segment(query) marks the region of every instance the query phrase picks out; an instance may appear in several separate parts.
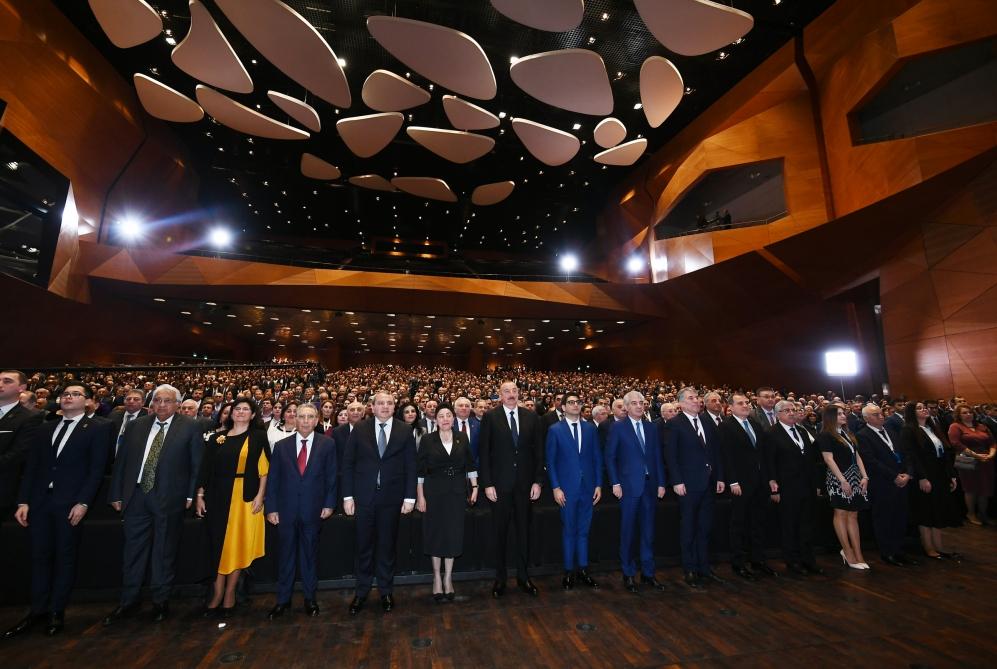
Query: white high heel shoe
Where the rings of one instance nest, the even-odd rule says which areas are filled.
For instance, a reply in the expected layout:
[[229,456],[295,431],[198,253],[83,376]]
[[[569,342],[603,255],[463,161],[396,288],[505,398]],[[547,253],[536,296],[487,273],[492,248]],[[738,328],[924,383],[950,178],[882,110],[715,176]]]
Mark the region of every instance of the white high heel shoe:
[[865,563],[852,563],[848,562],[843,549],[839,553],[842,559],[843,563],[850,568],[856,570],[866,570],[870,569],[869,565]]

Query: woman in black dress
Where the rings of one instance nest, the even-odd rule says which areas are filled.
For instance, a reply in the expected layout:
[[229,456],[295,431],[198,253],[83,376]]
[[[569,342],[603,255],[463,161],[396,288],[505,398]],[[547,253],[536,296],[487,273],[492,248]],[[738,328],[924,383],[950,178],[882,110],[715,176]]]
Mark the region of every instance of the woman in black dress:
[[933,559],[960,559],[959,554],[943,552],[941,529],[960,525],[959,512],[955,506],[952,493],[956,488],[957,480],[951,457],[942,438],[927,420],[930,411],[923,402],[909,402],[904,409],[904,425],[900,439],[900,445],[912,462],[918,486],[913,491],[912,505],[913,517],[919,528],[921,543],[927,557]]
[[869,508],[868,489],[869,479],[860,456],[857,451],[857,441],[847,428],[847,415],[844,409],[831,403],[822,411],[822,429],[816,441],[827,467],[826,484],[830,504],[833,509],[833,526],[842,549],[840,554],[846,566],[858,570],[869,570],[862,554],[858,521],[858,511]]
[[235,591],[241,571],[264,554],[264,517],[262,513],[269,464],[267,435],[257,421],[257,408],[254,400],[243,398],[234,402],[221,432],[211,435],[205,446],[199,477],[196,510],[197,517],[207,517],[207,524],[212,572],[216,574],[213,595],[204,612],[208,616],[220,609],[227,618],[235,606]]
[[[418,483],[417,494],[417,508],[423,515],[423,552],[431,556],[434,573],[433,597],[438,602],[444,599],[453,600],[452,570],[455,557],[462,554],[466,503],[466,479],[470,479],[471,487],[470,504],[476,503],[478,485],[468,438],[463,434],[453,430],[454,414],[449,406],[441,406],[436,413],[437,431],[422,436],[417,458]],[[441,562],[445,569],[441,579]]]

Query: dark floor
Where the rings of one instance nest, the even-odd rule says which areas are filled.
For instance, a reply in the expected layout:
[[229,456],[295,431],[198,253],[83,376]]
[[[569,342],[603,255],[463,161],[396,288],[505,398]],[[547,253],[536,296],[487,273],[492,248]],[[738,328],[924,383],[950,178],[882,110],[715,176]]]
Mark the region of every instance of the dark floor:
[[[425,585],[396,588],[396,610],[385,616],[373,600],[359,616],[350,619],[346,610],[350,595],[346,590],[320,592],[321,616],[312,620],[298,611],[272,624],[264,618],[273,596],[259,594],[223,628],[196,615],[197,600],[174,600],[172,619],[155,627],[145,614],[107,630],[99,624],[107,604],[81,604],[68,611],[66,632],[52,640],[34,632],[0,644],[0,665],[5,669],[24,667],[199,667],[221,666],[278,668],[332,666],[355,667],[653,667],[673,665],[723,667],[996,667],[997,655],[997,528],[968,527],[946,531],[947,548],[965,554],[962,563],[923,561],[921,566],[903,570],[878,563],[873,549],[867,551],[871,572],[846,572],[828,556],[820,559],[827,576],[803,579],[786,576],[750,584],[736,579],[725,564],[717,569],[729,582],[702,592],[690,592],[680,583],[677,569],[659,571],[669,590],[631,595],[622,588],[619,572],[599,573],[602,589],[561,591],[559,577],[538,577],[539,598],[532,598],[511,587],[499,602],[490,598],[490,581],[457,582],[458,601],[434,604]],[[24,611],[10,607],[0,609],[0,628],[12,625]]]

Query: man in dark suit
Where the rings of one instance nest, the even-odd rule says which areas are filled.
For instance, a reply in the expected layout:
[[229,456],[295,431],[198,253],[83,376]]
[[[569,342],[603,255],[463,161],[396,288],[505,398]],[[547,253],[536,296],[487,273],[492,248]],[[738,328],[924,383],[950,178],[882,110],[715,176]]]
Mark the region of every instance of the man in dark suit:
[[417,425],[422,428],[427,434],[437,431],[436,418],[436,413],[438,406],[438,401],[431,399],[425,401],[423,417],[418,420]]
[[885,425],[891,437],[897,441],[904,426],[904,420],[903,416],[906,400],[896,400],[893,402],[894,412],[885,420]]
[[301,576],[305,612],[310,616],[319,616],[320,610],[316,599],[319,538],[321,522],[332,515],[337,499],[337,465],[335,444],[332,439],[314,431],[318,421],[318,412],[312,404],[305,403],[298,406],[295,432],[275,444],[267,480],[265,507],[268,521],[278,528],[278,601],[268,615],[271,620],[281,616],[289,609],[293,591],[296,566]]
[[379,391],[374,397],[372,419],[360,422],[350,435],[345,447],[342,479],[344,509],[347,515],[356,515],[357,544],[356,549],[356,591],[349,608],[350,615],[356,615],[360,612],[372,587],[375,574],[383,610],[388,613],[394,608],[393,589],[398,528],[401,514],[409,514],[415,506],[417,484],[415,439],[410,426],[394,418],[395,403],[394,396]]
[[27,463],[18,496],[17,523],[29,528],[32,561],[31,576],[31,609],[29,615],[5,633],[5,639],[16,635],[47,619],[46,635],[52,636],[63,629],[65,608],[74,581],[78,547],[83,520],[102,480],[109,438],[109,422],[100,418],[88,418],[85,414],[85,405],[92,392],[84,385],[68,384],[61,395],[62,420],[49,422],[32,432]]
[[637,593],[638,587],[635,579],[638,566],[632,554],[632,543],[639,534],[641,582],[663,591],[665,586],[655,579],[654,538],[656,500],[665,496],[665,470],[655,424],[644,420],[644,397],[639,391],[630,391],[623,398],[626,414],[623,420],[617,421],[610,430],[605,450],[605,462],[613,493],[620,501],[621,518],[620,525],[620,556],[624,585],[630,592]]
[[756,399],[757,405],[753,411],[752,416],[756,421],[756,423],[762,426],[766,429],[777,422],[777,418],[775,410],[776,398],[776,394],[774,388],[767,386],[762,386],[757,389],[756,394]]
[[344,488],[342,480],[345,447],[352,432],[365,417],[365,408],[362,403],[354,401],[347,406],[347,423],[336,427],[331,431],[331,436],[335,443],[337,468],[337,489],[339,497],[336,508],[343,509],[343,492]]
[[679,499],[680,519],[680,541],[685,584],[693,588],[702,587],[709,579],[720,584],[724,581],[710,568],[708,550],[714,510],[714,495],[723,493],[725,487],[720,437],[716,424],[710,419],[702,420],[699,415],[702,403],[695,388],[687,387],[680,390],[677,397],[681,410],[669,423],[669,431],[665,449],[665,458],[670,483]]
[[475,468],[477,468],[479,460],[478,447],[478,442],[480,430],[480,422],[473,418],[471,401],[465,397],[459,397],[454,403],[454,410],[455,418],[452,430],[463,433],[468,437]]
[[850,410],[847,416],[847,423],[849,431],[853,434],[857,434],[865,424],[863,418],[862,411],[864,402],[861,398],[857,398],[850,403]]
[[119,448],[126,427],[131,421],[148,413],[143,405],[144,397],[140,390],[131,390],[124,396],[124,411],[112,411],[108,417],[112,424],[111,431],[111,451],[109,459],[109,463],[113,462]]
[[550,428],[552,426],[564,419],[564,412],[563,408],[564,394],[560,393],[555,395],[553,402],[553,407],[541,417],[543,428],[543,438],[546,439],[546,435]]
[[20,393],[27,388],[27,378],[24,373],[16,370],[0,371],[0,518],[7,518],[16,501],[18,482],[29,447],[27,437],[32,429],[42,424],[45,413],[32,411],[22,406],[19,401]]
[[581,401],[578,392],[566,392],[563,397],[564,419],[551,425],[546,438],[546,464],[555,502],[561,507],[562,539],[565,572],[562,582],[563,589],[572,589],[576,579],[590,587],[597,587],[597,583],[588,573],[588,541],[594,505],[601,499],[602,471],[602,454],[596,429],[592,424],[580,419]]
[[754,580],[756,572],[771,575],[776,573],[765,563],[765,518],[769,501],[769,489],[764,457],[761,450],[761,437],[764,430],[751,416],[751,405],[746,395],[736,391],[730,398],[731,415],[726,417],[720,426],[719,430],[724,453],[724,469],[731,495],[731,510],[729,528],[733,572],[748,580]]
[[506,547],[510,521],[514,522],[516,531],[517,565],[517,583],[524,592],[536,597],[538,591],[528,575],[530,525],[533,503],[539,499],[544,475],[544,443],[542,439],[543,429],[540,418],[535,412],[518,406],[519,389],[514,381],[506,381],[500,385],[500,405],[484,414],[479,435],[479,485],[483,487],[490,503],[495,532],[496,575],[492,590],[493,597],[501,597],[505,591],[507,574],[506,563]]
[[784,400],[776,404],[777,423],[764,432],[762,440],[771,497],[779,506],[784,559],[789,570],[797,575],[822,574],[822,570],[817,566],[812,547],[814,515],[819,490],[823,483],[823,464],[821,456],[807,431],[796,426],[797,416],[794,403]]
[[886,429],[885,420],[879,407],[869,403],[862,410],[865,426],[855,435],[858,441],[858,449],[869,478],[869,494],[874,531],[883,562],[895,566],[906,566],[917,562],[903,554],[903,542],[907,527],[909,483],[913,474],[912,464],[902,451],[899,440]]
[[138,611],[140,587],[151,560],[151,586],[153,598],[153,621],[162,622],[169,614],[168,601],[175,572],[175,565],[182,527],[184,510],[190,507],[196,491],[197,477],[204,444],[203,435],[194,421],[177,413],[181,393],[170,385],[161,385],[155,390],[152,404],[153,414],[133,420],[125,429],[113,470],[109,500],[114,509],[122,513],[124,522],[123,586],[119,605],[103,621],[107,626]]

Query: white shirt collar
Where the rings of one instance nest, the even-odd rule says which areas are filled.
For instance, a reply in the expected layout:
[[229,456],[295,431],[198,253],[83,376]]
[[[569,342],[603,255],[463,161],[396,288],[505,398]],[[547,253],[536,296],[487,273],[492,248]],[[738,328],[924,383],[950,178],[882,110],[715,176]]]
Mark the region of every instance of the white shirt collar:
[[164,429],[168,430],[171,425],[173,418],[178,414],[174,414],[164,421],[160,421],[158,417],[153,414],[155,421],[154,426],[158,425],[159,422],[164,422],[165,424]]
[[300,443],[302,441],[311,442],[314,437],[314,432],[310,433],[307,437],[303,436],[299,431],[295,431],[296,441]]
[[0,416],[4,416],[18,404],[17,399],[13,402],[5,405],[0,406]]
[[698,422],[699,416],[695,415],[683,410],[683,414],[689,418],[690,422],[692,422],[695,418]]
[[[798,436],[803,431],[795,425],[788,425],[781,421],[777,421],[783,428],[792,439],[792,434],[791,430],[795,429]],[[799,439],[803,439],[800,436]]]

